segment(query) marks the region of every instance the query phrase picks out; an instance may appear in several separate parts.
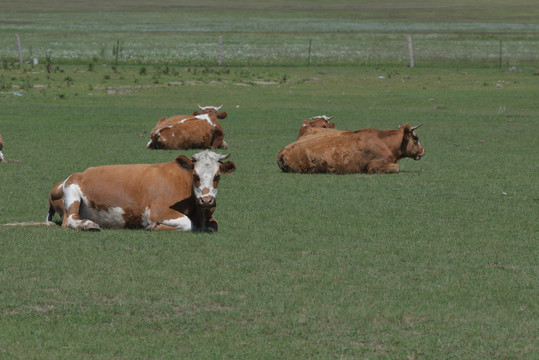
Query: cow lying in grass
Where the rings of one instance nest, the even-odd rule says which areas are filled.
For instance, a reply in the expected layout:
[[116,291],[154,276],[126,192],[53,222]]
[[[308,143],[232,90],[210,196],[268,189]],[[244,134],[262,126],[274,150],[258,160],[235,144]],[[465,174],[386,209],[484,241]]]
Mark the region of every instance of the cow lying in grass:
[[149,230],[206,231],[217,231],[218,227],[217,222],[212,216],[216,206],[217,187],[221,175],[232,173],[237,168],[233,162],[221,162],[230,155],[221,155],[207,150],[194,155],[190,159],[183,155],[177,156],[173,161],[157,164],[112,165],[89,168],[83,172],[73,174],[64,181],[55,185],[50,194],[47,221],[51,222],[55,213],[59,214],[62,219],[62,227],[85,230],[98,230],[102,228],[141,228]]
[[277,157],[277,163],[283,172],[310,173],[335,173],[339,174],[358,173],[398,173],[400,169],[397,163],[400,159],[407,157],[420,160],[425,153],[423,147],[419,144],[416,130],[420,125],[413,127],[407,124],[401,126],[396,130],[388,130],[366,129],[354,131],[347,130],[341,131],[324,131],[307,136],[303,136],[280,151]]
[[211,106],[201,107],[199,104],[200,112],[196,111],[191,115],[179,115],[160,119],[150,134],[151,139],[146,147],[150,149],[217,149],[219,148],[226,149],[227,145],[224,139],[225,134],[223,128],[217,119],[224,119],[228,116],[226,112],[219,112],[222,106],[216,107]]

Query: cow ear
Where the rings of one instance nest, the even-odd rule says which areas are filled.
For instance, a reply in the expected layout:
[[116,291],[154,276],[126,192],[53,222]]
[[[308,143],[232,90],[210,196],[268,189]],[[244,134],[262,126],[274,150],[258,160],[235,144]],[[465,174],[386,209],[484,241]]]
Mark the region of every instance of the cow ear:
[[329,128],[334,128],[335,126],[335,124],[333,123],[328,123]]
[[217,118],[220,119],[224,119],[228,117],[226,116],[228,116],[226,112],[219,112],[221,113],[217,113]]
[[202,112],[196,111],[194,111],[193,114],[195,116],[202,114]]
[[185,168],[187,170],[193,170],[194,168],[194,166],[193,161],[184,155],[178,155],[175,160],[177,164],[181,167]]
[[222,163],[220,165],[220,170],[221,174],[229,174],[235,171],[236,170],[236,166],[234,162],[230,161],[226,161],[228,162]]
[[410,136],[411,134],[411,126],[409,124],[405,124],[403,125],[400,126],[400,129],[404,130],[403,131],[404,136]]

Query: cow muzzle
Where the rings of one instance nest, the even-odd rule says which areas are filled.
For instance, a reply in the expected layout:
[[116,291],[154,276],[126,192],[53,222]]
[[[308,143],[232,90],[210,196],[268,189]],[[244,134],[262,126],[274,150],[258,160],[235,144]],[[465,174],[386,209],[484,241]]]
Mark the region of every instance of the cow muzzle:
[[421,159],[425,154],[425,152],[423,148],[422,151],[415,156],[415,159],[416,161]]
[[216,205],[216,201],[215,197],[211,196],[203,196],[199,198],[197,198],[197,205],[201,207],[208,208],[217,206]]

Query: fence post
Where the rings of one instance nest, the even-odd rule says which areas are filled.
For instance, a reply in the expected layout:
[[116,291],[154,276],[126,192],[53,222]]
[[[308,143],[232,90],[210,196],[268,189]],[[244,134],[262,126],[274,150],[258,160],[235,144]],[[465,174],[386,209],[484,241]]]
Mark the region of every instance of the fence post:
[[311,53],[312,43],[312,39],[310,39],[309,44],[308,60],[308,66],[310,66],[311,62]]
[[21,48],[20,39],[18,34],[15,34],[16,38],[17,47],[18,53],[19,63],[23,64],[22,63],[23,61],[22,59]]
[[218,66],[221,66],[222,64],[222,49],[223,41],[222,36],[219,36],[219,41],[218,58]]
[[116,50],[115,59],[115,64],[118,65],[119,52],[120,40],[117,40]]
[[499,58],[499,67],[502,68],[502,40],[500,40]]
[[414,68],[414,56],[412,43],[412,39],[411,35],[407,35],[408,45],[409,54],[410,64],[410,68]]

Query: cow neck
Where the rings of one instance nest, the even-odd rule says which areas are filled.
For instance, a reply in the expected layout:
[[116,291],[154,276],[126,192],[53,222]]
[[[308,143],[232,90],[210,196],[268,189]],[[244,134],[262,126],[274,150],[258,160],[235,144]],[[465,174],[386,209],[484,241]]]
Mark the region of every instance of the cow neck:
[[382,138],[388,146],[394,158],[394,161],[397,161],[403,158],[407,144],[404,137],[404,129],[398,129],[396,130],[387,130],[381,132]]
[[[205,208],[198,206],[194,205],[196,206],[193,221],[197,230],[204,231],[208,225],[209,221],[212,217],[214,210],[215,212],[215,207],[209,208]],[[196,203],[196,198],[195,200],[195,205]]]

